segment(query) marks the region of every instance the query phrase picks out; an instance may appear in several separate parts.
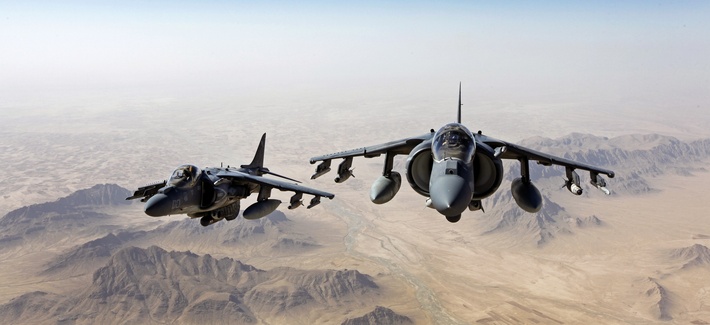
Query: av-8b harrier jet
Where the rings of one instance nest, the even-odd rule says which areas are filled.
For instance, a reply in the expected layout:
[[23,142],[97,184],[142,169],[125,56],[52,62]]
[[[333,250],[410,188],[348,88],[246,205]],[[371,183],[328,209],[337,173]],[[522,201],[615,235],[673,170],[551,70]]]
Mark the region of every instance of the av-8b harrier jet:
[[614,178],[614,171],[600,168],[543,153],[478,133],[472,134],[461,122],[461,84],[459,88],[458,117],[457,122],[448,124],[436,131],[432,130],[426,134],[372,146],[314,157],[310,159],[311,165],[320,161],[312,180],[330,171],[331,160],[340,158],[344,159],[339,165],[335,182],[340,184],[353,175],[351,168],[353,157],[362,156],[369,158],[386,155],[382,174],[371,187],[370,196],[372,203],[379,204],[389,202],[397,193],[401,185],[401,175],[393,170],[393,160],[396,155],[408,155],[406,162],[406,177],[411,187],[419,194],[426,197],[426,206],[435,209],[450,222],[458,222],[466,208],[472,211],[483,210],[482,200],[493,194],[500,187],[503,177],[502,159],[514,159],[520,162],[521,175],[512,182],[511,187],[512,194],[519,207],[532,214],[542,208],[542,198],[540,192],[530,181],[529,162],[534,161],[543,166],[557,165],[565,167],[567,179],[565,185],[572,194],[582,195],[580,178],[575,169],[584,170],[590,172],[591,184],[608,195],[610,193],[601,174]]
[[144,210],[147,215],[157,217],[178,214],[186,214],[192,218],[200,218],[201,226],[207,226],[223,219],[232,220],[238,216],[240,209],[240,201],[254,193],[258,193],[257,202],[245,209],[242,215],[245,219],[257,219],[268,215],[278,207],[281,201],[276,199],[270,199],[272,189],[295,192],[290,201],[289,209],[294,209],[302,205],[302,197],[304,193],[314,195],[307,207],[309,209],[320,203],[321,196],[333,199],[333,194],[292,183],[264,177],[263,174],[269,174],[295,182],[296,180],[271,172],[263,166],[266,133],[264,134],[252,162],[239,168],[230,167],[206,168],[202,170],[192,165],[182,165],[175,170],[167,181],[138,188],[128,200],[140,198],[145,204]]

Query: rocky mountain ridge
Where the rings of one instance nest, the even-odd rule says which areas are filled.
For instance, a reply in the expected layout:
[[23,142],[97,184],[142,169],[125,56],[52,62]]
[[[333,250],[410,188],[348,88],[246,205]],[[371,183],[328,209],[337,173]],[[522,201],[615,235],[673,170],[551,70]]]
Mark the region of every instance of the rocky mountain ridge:
[[680,248],[672,250],[669,255],[671,259],[677,260],[684,264],[680,268],[685,269],[696,267],[710,266],[710,249],[706,246],[699,244],[694,244],[694,245],[687,247]]
[[374,310],[360,317],[348,319],[340,325],[372,325],[385,324],[396,325],[415,324],[409,317],[397,314],[392,310],[388,308],[380,306],[377,306]]
[[574,216],[558,204],[553,201],[548,197],[543,195],[543,206],[539,212],[533,214],[526,212],[518,207],[509,191],[499,191],[483,202],[491,206],[486,214],[486,218],[482,218],[479,225],[483,230],[482,235],[488,235],[498,233],[507,233],[513,236],[528,236],[535,241],[537,246],[542,246],[561,235],[571,235],[583,228],[598,227],[603,226],[604,222],[596,215],[582,217]]
[[179,322],[184,323],[211,322],[230,323],[257,323],[261,319],[292,313],[298,308],[321,309],[325,312],[335,307],[366,301],[373,295],[377,295],[379,287],[370,276],[354,270],[301,270],[283,267],[270,270],[262,270],[230,258],[217,259],[207,255],[197,255],[190,252],[167,251],[156,246],[145,249],[130,247],[122,249],[112,255],[107,264],[94,272],[91,284],[71,295],[61,296],[44,292],[32,292],[18,297],[0,307],[0,321],[7,323],[13,322],[54,323],[58,321],[105,323]]
[[63,236],[71,232],[85,231],[93,226],[101,224],[114,217],[101,211],[103,208],[128,206],[131,202],[124,200],[131,192],[114,184],[98,184],[88,189],[80,190],[68,196],[52,202],[31,205],[14,210],[8,213],[0,219],[0,241],[6,245],[19,244],[41,237],[54,236]]
[[218,245],[222,247],[231,247],[240,248],[244,245],[254,246],[261,245],[278,250],[308,249],[315,248],[319,246],[316,242],[295,234],[288,234],[281,228],[288,227],[290,220],[280,211],[276,211],[265,217],[257,220],[247,220],[239,218],[228,222],[224,221],[204,228],[197,222],[188,218],[170,222],[148,230],[121,230],[75,246],[47,262],[40,274],[51,276],[75,276],[91,272],[100,264],[104,264],[112,254],[123,248],[130,246],[142,246],[146,247],[158,243],[169,245],[184,242],[202,243],[201,245]]
[[[627,194],[640,194],[656,190],[649,185],[646,178],[653,177],[669,173],[688,176],[697,171],[706,171],[704,164],[710,157],[710,139],[702,139],[688,142],[684,142],[672,137],[655,134],[643,135],[634,134],[610,138],[578,133],[574,133],[557,139],[534,137],[522,140],[520,144],[529,148],[556,155],[565,158],[597,166],[615,171],[616,177],[608,181],[613,192]],[[545,178],[564,177],[564,169],[560,167],[538,167],[533,164],[530,169],[531,179],[535,181]],[[510,180],[519,177],[519,165],[515,163],[509,165],[505,177]],[[584,182],[588,182],[588,173],[580,172]]]

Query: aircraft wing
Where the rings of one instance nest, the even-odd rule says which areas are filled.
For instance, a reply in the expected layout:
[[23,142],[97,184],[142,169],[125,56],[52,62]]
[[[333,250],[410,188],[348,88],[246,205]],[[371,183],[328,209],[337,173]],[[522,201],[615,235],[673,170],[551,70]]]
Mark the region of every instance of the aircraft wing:
[[342,158],[346,160],[339,168],[339,173],[349,169],[353,157],[362,156],[368,158],[377,157],[383,154],[388,154],[392,156],[399,154],[409,154],[411,150],[421,143],[430,139],[433,137],[434,131],[420,136],[406,138],[381,144],[328,154],[310,158],[310,163],[313,164],[319,161],[323,162],[317,167],[316,172],[310,179],[314,179],[330,171],[330,160],[335,159]]
[[321,161],[333,159],[361,156],[368,158],[376,157],[388,152],[396,154],[407,154],[416,146],[422,142],[430,139],[433,135],[433,133],[428,133],[421,136],[407,138],[371,146],[365,147],[319,156],[314,157],[309,160],[312,164],[318,161]]
[[253,175],[237,171],[222,171],[216,174],[217,177],[225,178],[258,184],[259,185],[278,189],[282,191],[292,191],[298,193],[304,193],[320,197],[326,197],[330,199],[334,199],[334,194],[296,184],[270,178],[265,178],[267,177]]
[[589,171],[590,173],[603,174],[612,179],[615,175],[613,171],[578,162],[544,153],[518,145],[482,135],[477,135],[477,138],[484,143],[501,152],[500,157],[504,159],[517,159],[515,160],[526,159],[534,161],[543,166],[557,165],[575,169],[579,169]]

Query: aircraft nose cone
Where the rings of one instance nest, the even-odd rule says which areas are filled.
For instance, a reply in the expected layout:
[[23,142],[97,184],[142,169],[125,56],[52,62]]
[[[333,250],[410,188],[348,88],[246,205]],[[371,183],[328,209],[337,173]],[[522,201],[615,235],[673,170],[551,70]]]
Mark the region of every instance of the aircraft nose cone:
[[166,194],[158,193],[151,197],[146,203],[144,207],[144,212],[148,215],[154,217],[165,216],[170,214],[171,210],[171,200]]
[[446,216],[453,216],[460,215],[468,206],[472,198],[472,191],[466,179],[457,175],[444,175],[432,182],[430,189],[430,197],[433,207],[440,213]]

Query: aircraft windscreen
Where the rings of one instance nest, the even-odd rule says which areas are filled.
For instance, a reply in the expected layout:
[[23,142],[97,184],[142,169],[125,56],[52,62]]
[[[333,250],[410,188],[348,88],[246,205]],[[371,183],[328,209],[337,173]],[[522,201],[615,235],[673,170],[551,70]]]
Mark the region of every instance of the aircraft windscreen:
[[193,185],[197,179],[200,172],[199,168],[195,166],[191,165],[182,165],[175,170],[172,174],[169,180],[169,184],[176,187],[182,187],[188,185]]
[[432,144],[432,151],[435,161],[441,161],[448,158],[458,159],[467,163],[471,162],[476,148],[475,141],[471,132],[461,124],[456,123],[452,123],[446,125],[436,132]]

